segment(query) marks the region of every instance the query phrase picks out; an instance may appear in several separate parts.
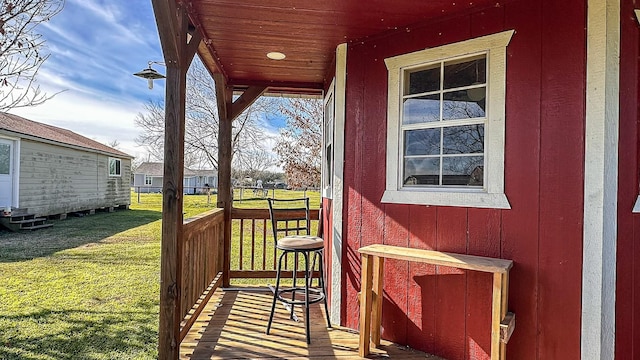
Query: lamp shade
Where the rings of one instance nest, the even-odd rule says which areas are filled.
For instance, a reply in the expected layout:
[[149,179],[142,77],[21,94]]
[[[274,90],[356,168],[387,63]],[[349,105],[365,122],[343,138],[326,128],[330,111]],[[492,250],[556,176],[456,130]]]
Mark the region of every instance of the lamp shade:
[[166,77],[150,67],[138,72],[133,74],[133,75],[146,79],[152,79],[150,80],[166,78]]

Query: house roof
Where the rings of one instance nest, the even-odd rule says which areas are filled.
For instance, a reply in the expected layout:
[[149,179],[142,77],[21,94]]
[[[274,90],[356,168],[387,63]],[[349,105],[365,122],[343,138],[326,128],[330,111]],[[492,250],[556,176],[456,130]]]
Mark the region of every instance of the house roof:
[[[392,32],[405,32],[410,36],[411,29],[452,16],[468,13],[485,8],[502,6],[510,0],[445,1],[441,0],[420,1],[410,0],[374,0],[366,2],[355,0],[310,1],[306,0],[246,0],[242,1],[222,0],[191,0],[188,9],[190,20],[203,36],[197,51],[210,72],[224,74],[228,84],[239,90],[251,86],[267,86],[270,92],[297,92],[311,94],[321,94],[328,71],[333,63],[336,46],[342,43],[353,43]],[[269,60],[265,54],[276,51],[286,54],[285,60]],[[170,10],[176,6],[167,6]]]
[[[142,174],[150,176],[161,177],[163,176],[164,166],[162,162],[144,162],[138,166],[134,172],[134,174]],[[191,176],[216,176],[216,170],[194,170],[184,167],[184,176],[188,177]]]
[[4,130],[22,137],[27,136],[34,140],[38,139],[59,144],[63,146],[79,147],[85,150],[104,153],[120,157],[132,158],[132,156],[113,148],[78,134],[72,131],[54,126],[33,121],[12,114],[0,112],[0,130]]

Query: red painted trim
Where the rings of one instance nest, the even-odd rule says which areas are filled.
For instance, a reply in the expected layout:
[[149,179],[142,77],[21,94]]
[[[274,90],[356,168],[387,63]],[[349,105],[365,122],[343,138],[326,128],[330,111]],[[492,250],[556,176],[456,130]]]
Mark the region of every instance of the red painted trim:
[[622,0],[621,5],[620,79],[620,109],[618,203],[617,281],[616,302],[616,359],[634,359],[640,357],[640,279],[640,248],[640,215],[630,213],[638,194],[640,149],[640,128],[638,124],[640,117],[638,106],[640,102],[640,83],[638,79],[640,75],[640,30],[634,11],[637,5],[631,0]]

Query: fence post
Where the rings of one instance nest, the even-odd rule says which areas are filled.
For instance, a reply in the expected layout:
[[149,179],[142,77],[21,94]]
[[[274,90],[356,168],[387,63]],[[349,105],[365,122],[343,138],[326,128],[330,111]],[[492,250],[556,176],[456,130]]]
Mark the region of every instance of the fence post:
[[139,205],[140,203],[140,186],[138,186],[137,189],[137,201]]

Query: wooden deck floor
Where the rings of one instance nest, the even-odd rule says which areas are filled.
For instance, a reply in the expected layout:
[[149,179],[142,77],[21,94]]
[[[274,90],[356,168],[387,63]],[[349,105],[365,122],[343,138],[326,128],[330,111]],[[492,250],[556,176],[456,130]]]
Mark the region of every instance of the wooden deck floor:
[[[311,306],[311,345],[306,345],[303,313],[302,307],[296,307],[296,312],[302,321],[298,322],[289,319],[288,314],[282,305],[278,304],[270,335],[265,334],[272,298],[271,292],[239,291],[227,291],[217,290],[181,345],[181,359],[199,360],[204,359],[286,359],[290,360],[307,359],[362,359],[358,354],[358,333],[339,327],[327,328],[320,303]],[[418,359],[441,360],[440,358],[383,341],[381,349],[374,349],[369,358]]]

